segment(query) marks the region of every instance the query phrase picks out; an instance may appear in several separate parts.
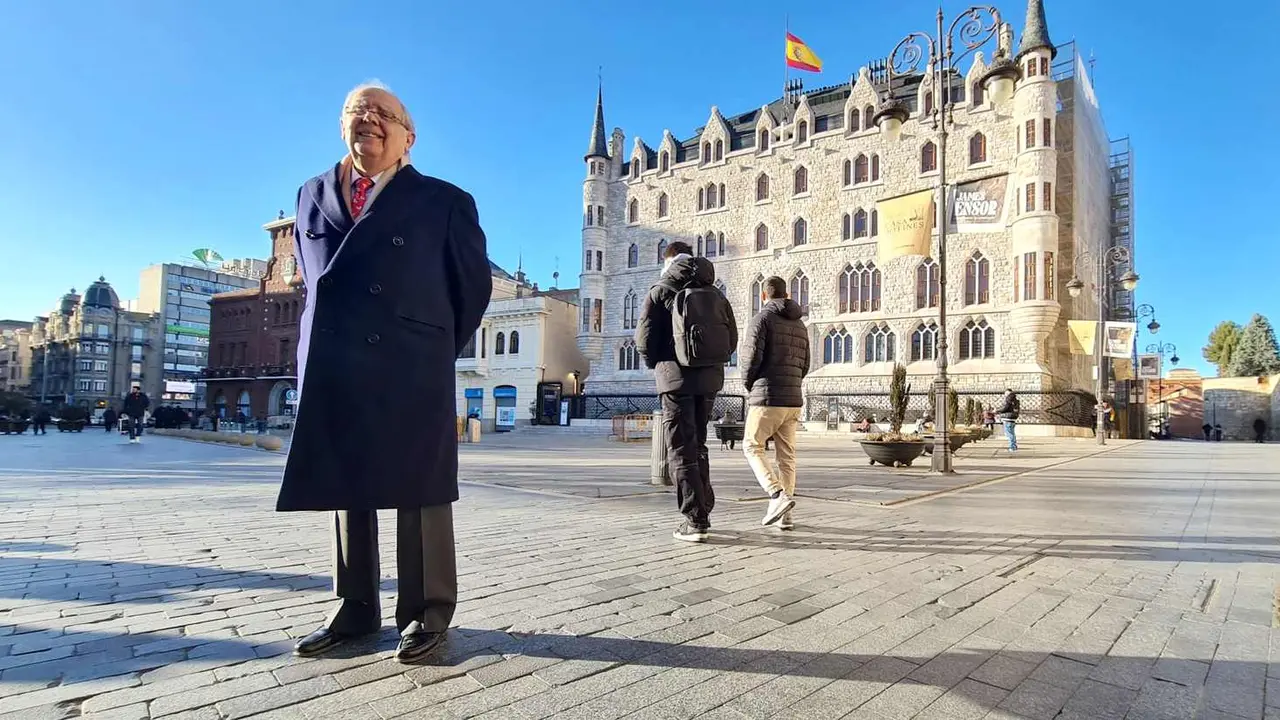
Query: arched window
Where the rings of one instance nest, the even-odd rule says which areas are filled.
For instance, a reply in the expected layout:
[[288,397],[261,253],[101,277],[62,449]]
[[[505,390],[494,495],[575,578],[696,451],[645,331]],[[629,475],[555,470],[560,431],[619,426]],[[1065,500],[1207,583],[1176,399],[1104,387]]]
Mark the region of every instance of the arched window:
[[724,151],[723,140],[717,139],[715,142],[715,152],[714,159],[718,161],[722,160]]
[[717,185],[713,183],[707,186],[706,191],[706,207],[709,209],[719,207]]
[[808,139],[808,122],[802,119],[797,125],[796,139],[797,143],[805,143]]
[[841,236],[842,240],[850,240],[852,236],[851,214],[845,213],[842,216],[842,225]]
[[769,235],[767,226],[762,223],[756,227],[755,234],[755,251],[764,251],[768,249],[769,245]]
[[890,362],[896,360],[895,335],[886,325],[876,325],[871,328],[865,337],[864,348],[864,362]]
[[639,218],[639,204],[638,199],[633,199],[629,202],[628,209],[628,222],[633,223],[638,222]]
[[506,348],[505,335],[502,331],[495,334],[495,342],[494,355],[501,355],[505,354]]
[[987,142],[984,134],[980,132],[973,134],[969,141],[969,160],[970,164],[975,164],[982,163],[987,161]]
[[251,398],[250,393],[246,390],[242,390],[238,396],[237,405],[237,409],[238,413],[241,413],[246,417],[252,418],[251,405]]
[[750,303],[752,317],[760,312],[762,302],[761,297],[763,293],[765,278],[759,274],[750,286]]
[[597,205],[596,208],[596,224],[601,227],[605,226],[605,220],[604,213],[605,209],[603,205]]
[[770,131],[767,129],[761,129],[759,132],[759,146],[758,148],[761,153],[769,150],[770,142]]
[[792,300],[798,304],[805,313],[808,313],[810,284],[808,278],[802,270],[797,270],[790,280],[790,295]]
[[839,313],[866,312],[880,311],[881,299],[881,274],[873,262],[859,262],[855,265],[847,265],[840,275],[838,281]]
[[877,153],[871,156],[871,181],[878,181],[880,178],[880,159]]
[[660,266],[666,261],[664,256],[668,245],[667,241],[664,239],[660,239],[657,248],[657,261]]
[[631,268],[637,267],[639,263],[639,249],[637,244],[634,243],[629,246],[627,258],[628,267]]
[[694,252],[695,256],[704,256],[704,251],[703,236],[698,234],[694,247]]
[[916,275],[916,309],[937,307],[939,295],[939,278],[938,265],[930,258],[926,258],[917,266]]
[[700,211],[704,210],[705,206],[705,188],[698,188],[697,193],[697,210]]
[[843,163],[842,174],[842,184],[845,186],[850,186],[853,182],[853,174],[851,161],[846,159]]
[[621,345],[618,352],[618,369],[621,371],[640,369],[640,357],[633,340],[626,340]]
[[281,324],[282,307],[279,302],[272,302],[272,324],[277,325]]
[[719,206],[724,207],[727,202],[727,193],[725,184],[721,183],[719,186]]
[[984,318],[976,322],[970,319],[961,330],[960,339],[959,356],[960,360],[977,359],[990,359],[995,357],[995,331]]
[[793,194],[798,195],[808,192],[807,170],[803,165],[795,169],[793,176],[794,184]]
[[980,108],[985,104],[985,90],[981,79],[973,81],[971,88],[971,107],[975,109]]
[[868,181],[869,177],[869,162],[868,157],[864,154],[859,154],[854,163],[854,170],[853,183],[864,183]]
[[860,111],[856,108],[852,108],[849,112],[847,128],[849,132],[858,132],[861,128]]
[[510,335],[508,346],[509,348],[509,354],[514,355],[519,353],[519,335],[518,331],[512,331]]
[[863,130],[869,130],[875,127],[874,118],[875,111],[873,105],[866,105],[863,111]]
[[633,289],[624,296],[622,318],[623,316],[623,330],[629,330],[637,328],[638,298]]
[[715,232],[708,231],[705,236],[705,257],[715,257],[719,254],[718,249],[718,244]]
[[711,146],[710,142],[704,142],[702,146],[702,153],[701,164],[705,164],[711,161]]
[[911,341],[911,362],[937,359],[937,344],[938,326],[931,320],[919,324],[912,334]]
[[854,363],[854,350],[853,337],[843,328],[831,328],[823,340],[823,364],[844,363]]
[[757,177],[756,184],[756,201],[763,201],[768,199],[770,190],[769,181],[769,175],[762,173]]
[[976,252],[965,262],[965,276],[964,305],[980,304],[989,302],[989,287],[990,265],[988,260],[980,252]]
[[640,175],[640,163],[639,159],[633,159],[631,163],[631,175],[632,179],[637,179]]
[[878,236],[878,210],[873,208],[870,213],[870,236],[874,237]]
[[793,224],[793,245],[799,246],[807,243],[807,222],[802,218],[797,218]]
[[669,200],[667,194],[664,192],[659,195],[658,202],[658,217],[663,218],[668,217],[669,213]]
[[924,115],[928,115],[932,113],[934,109],[934,94],[931,89],[924,93],[923,112]]
[[936,145],[931,141],[927,141],[921,149],[920,160],[921,173],[935,172],[937,168]]
[[660,172],[667,172],[669,169],[669,154],[666,150],[660,153]]
[[858,209],[853,216],[853,234],[854,238],[865,238],[868,234],[867,222],[868,218],[866,211],[862,209]]

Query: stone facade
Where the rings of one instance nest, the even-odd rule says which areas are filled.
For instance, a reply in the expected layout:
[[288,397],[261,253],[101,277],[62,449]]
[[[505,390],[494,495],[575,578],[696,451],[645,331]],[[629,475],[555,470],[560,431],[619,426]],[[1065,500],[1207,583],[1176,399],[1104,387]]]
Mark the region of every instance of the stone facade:
[[1267,424],[1267,439],[1271,441],[1280,440],[1280,435],[1275,426],[1275,421],[1280,418],[1280,374],[1267,377],[1244,377],[1206,378],[1203,382],[1204,422],[1222,425],[1224,440],[1251,441],[1255,439],[1253,424],[1259,417]]
[[[715,263],[717,275],[742,327],[750,320],[760,280],[777,274],[806,296],[815,368],[805,384],[808,394],[884,391],[893,361],[903,362],[918,388],[937,372],[931,356],[912,361],[913,332],[938,320],[937,306],[918,308],[918,274],[925,257],[900,257],[882,263],[878,258],[877,202],[937,187],[939,172],[926,168],[925,146],[940,140],[926,112],[934,97],[932,75],[915,76],[908,103],[912,110],[899,139],[887,140],[869,119],[881,86],[866,67],[849,84],[790,97],[729,119],[713,106],[705,127],[689,140],[678,141],[667,130],[655,151],[637,137],[624,161],[622,130],[614,130],[608,156],[588,154],[583,192],[583,264],[578,344],[591,362],[591,394],[653,393],[652,373],[626,362],[639,304],[660,273],[662,248],[681,239]],[[948,185],[1004,176],[1003,221],[972,233],[973,226],[949,229],[947,243],[947,321],[950,370],[957,388],[1092,389],[1079,371],[1080,359],[1066,355],[1066,317],[1088,317],[1089,301],[1070,301],[1061,290],[1072,274],[1060,251],[1059,212],[1070,213],[1079,201],[1061,181],[1063,149],[1082,139],[1062,136],[1073,124],[1059,121],[1058,88],[1051,72],[1052,50],[1044,46],[1018,55],[1020,74],[1012,99],[1000,103],[978,89],[988,66],[980,52],[953,82],[959,92],[945,153]],[[880,273],[879,309],[865,312],[840,312],[840,276],[846,269],[873,263]],[[995,350],[976,359],[960,359],[961,334],[970,322],[993,328]],[[985,259],[990,284],[988,301],[966,304],[966,261]],[[887,359],[868,362],[863,349],[867,334],[879,327],[893,331],[895,352]],[[852,336],[852,361],[824,357],[824,341],[832,331]],[[737,368],[728,368],[725,393],[743,393]],[[845,224],[862,213],[869,219],[864,233],[846,231]],[[1012,31],[1004,27],[997,52],[1011,55]],[[862,158],[869,160],[865,179],[844,169]],[[802,167],[807,178],[798,192],[796,174]],[[1103,238],[1077,237],[1077,243],[1101,243]],[[745,143],[740,130],[754,121]],[[767,198],[757,192],[767,177]],[[797,237],[796,224],[805,225],[804,238]],[[936,231],[931,255],[938,256]]]

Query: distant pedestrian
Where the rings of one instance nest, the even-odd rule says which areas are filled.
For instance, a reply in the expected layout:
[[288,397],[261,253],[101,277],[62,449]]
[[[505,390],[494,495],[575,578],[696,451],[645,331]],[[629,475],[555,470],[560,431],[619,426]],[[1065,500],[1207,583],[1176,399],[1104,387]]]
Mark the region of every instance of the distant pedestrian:
[[1008,449],[1011,454],[1017,452],[1016,426],[1020,413],[1020,401],[1016,394],[1011,388],[1007,388],[1002,398],[1000,406],[996,411],[996,415],[1002,422],[1008,442]]
[[47,434],[47,425],[51,420],[51,414],[46,406],[40,405],[36,410],[33,417],[33,427],[32,429],[33,435],[42,435]]
[[1256,418],[1253,424],[1253,427],[1255,435],[1255,441],[1258,443],[1264,443],[1265,441],[1267,430],[1267,423],[1261,418]]
[[983,413],[983,423],[988,431],[993,431],[996,421],[995,414],[991,407],[987,406]]
[[129,418],[129,431],[130,443],[138,445],[143,430],[142,426],[150,401],[146,394],[142,393],[140,386],[134,385],[131,391],[125,398],[123,406],[123,414]]
[[109,407],[103,414],[103,421],[105,430],[108,434],[117,428],[118,416],[115,410]]
[[1213,428],[1209,423],[1205,423],[1201,428],[1204,436],[1204,441],[1211,441],[1211,435]]
[[1219,424],[1214,424],[1214,440],[1218,442],[1222,441],[1223,435],[1223,427]]
[[635,337],[636,347],[648,367],[653,369],[663,412],[662,428],[667,440],[667,465],[676,488],[677,501],[685,520],[672,534],[678,540],[703,543],[708,538],[714,497],[709,475],[709,459],[706,443],[707,427],[716,395],[724,386],[724,368],[738,344],[737,328],[730,303],[715,286],[715,267],[707,258],[695,257],[690,244],[676,240],[665,249],[663,271],[644,299]]
[[[795,439],[803,403],[803,380],[810,367],[809,333],[802,320],[803,312],[799,305],[787,296],[787,283],[781,277],[773,276],[764,281],[761,310],[751,321],[739,356],[745,364],[743,383],[750,394],[745,430],[744,454],[758,481],[770,498],[762,525],[776,524],[780,530],[793,529],[792,513],[796,483]],[[775,472],[767,456],[767,445],[770,438],[774,439],[777,468]]]

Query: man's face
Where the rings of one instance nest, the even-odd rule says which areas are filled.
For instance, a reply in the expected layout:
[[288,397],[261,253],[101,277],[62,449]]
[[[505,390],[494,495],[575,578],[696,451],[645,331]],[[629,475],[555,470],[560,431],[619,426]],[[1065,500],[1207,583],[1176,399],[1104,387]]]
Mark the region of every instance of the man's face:
[[413,144],[416,135],[407,129],[407,118],[402,104],[392,94],[380,89],[365,89],[352,96],[343,109],[341,120],[342,136],[353,156],[360,161],[361,167],[379,172],[389,167],[401,159]]

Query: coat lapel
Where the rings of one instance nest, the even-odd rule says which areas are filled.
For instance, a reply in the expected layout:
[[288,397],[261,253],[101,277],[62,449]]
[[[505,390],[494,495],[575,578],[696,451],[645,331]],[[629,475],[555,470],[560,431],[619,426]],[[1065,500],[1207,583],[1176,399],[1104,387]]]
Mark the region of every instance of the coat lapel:
[[343,255],[348,256],[357,254],[372,244],[357,237],[359,228],[371,225],[376,226],[392,223],[406,212],[412,205],[403,201],[409,196],[421,175],[407,163],[395,171],[359,219],[352,220],[350,209],[350,190],[346,179],[350,177],[347,168],[349,160],[344,159],[324,179],[319,188],[320,196],[317,202],[323,214],[343,236],[342,242],[320,275],[329,272]]

